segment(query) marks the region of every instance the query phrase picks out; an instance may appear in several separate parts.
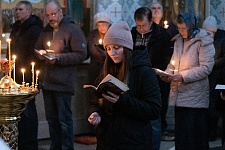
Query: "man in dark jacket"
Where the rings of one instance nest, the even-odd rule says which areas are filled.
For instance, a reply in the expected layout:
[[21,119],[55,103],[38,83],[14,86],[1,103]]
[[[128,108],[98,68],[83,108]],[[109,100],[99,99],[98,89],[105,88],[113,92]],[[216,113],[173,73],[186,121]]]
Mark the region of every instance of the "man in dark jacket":
[[[10,36],[11,40],[11,50],[13,55],[16,55],[17,59],[16,60],[16,71],[17,73],[15,78],[17,83],[20,84],[22,83],[22,78],[20,72],[21,68],[25,68],[26,72],[25,81],[26,82],[31,84],[31,70],[31,62],[35,62],[35,66],[38,66],[37,60],[35,58],[33,50],[36,42],[43,27],[42,21],[35,15],[31,15],[32,11],[32,6],[30,2],[26,1],[19,1],[16,6],[15,14],[17,21],[13,24],[12,29]],[[25,110],[21,115],[21,119],[18,124],[19,133],[18,140],[18,150],[38,150],[37,134],[38,132],[38,120],[35,102],[35,97],[28,104]]]
[[[35,48],[39,50],[40,53],[45,54],[47,49],[54,50],[55,54],[58,58],[50,60],[41,55],[38,55],[43,64],[41,69],[40,80],[44,99],[45,107],[46,118],[48,122],[49,126],[50,136],[52,142],[50,150],[64,149],[68,149],[72,150],[74,146],[74,140],[73,123],[71,107],[72,96],[74,93],[74,82],[76,69],[76,65],[82,62],[87,56],[86,42],[84,34],[81,29],[76,26],[69,16],[63,16],[62,11],[60,4],[56,1],[50,1],[45,8],[45,14],[49,21],[47,25],[43,30],[35,46]],[[50,47],[46,44],[50,41]]]
[[[135,11],[134,18],[136,23],[136,27],[133,27],[131,31],[133,37],[134,47],[138,48],[138,47],[143,49],[147,47],[150,60],[153,68],[157,68],[163,70],[165,70],[169,62],[172,55],[172,51],[169,46],[170,42],[170,38],[169,35],[164,28],[161,27],[154,22],[152,20],[152,14],[150,9],[146,7],[141,7]],[[159,150],[161,138],[161,127],[160,118],[152,122],[153,147],[154,150]],[[164,82],[159,77],[158,80],[160,87],[161,97],[162,101],[164,101],[168,102],[169,88],[169,84]]]

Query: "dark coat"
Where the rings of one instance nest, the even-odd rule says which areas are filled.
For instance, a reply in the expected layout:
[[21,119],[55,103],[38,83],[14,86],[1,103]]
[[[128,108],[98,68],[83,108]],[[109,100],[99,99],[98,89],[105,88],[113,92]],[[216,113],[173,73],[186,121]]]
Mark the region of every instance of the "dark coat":
[[[217,29],[217,33],[216,31],[214,38],[215,53],[215,64],[212,72],[209,77],[210,81],[209,79],[212,89],[211,91],[213,91],[212,96],[214,96],[216,100],[216,106],[217,110],[223,114],[224,116],[225,110],[225,101],[221,99],[220,94],[221,91],[225,94],[225,90],[219,90],[214,90],[216,84],[225,84],[225,59],[224,61],[225,53],[225,30]],[[211,82],[214,81],[213,83]]]
[[[153,68],[157,68],[163,70],[165,70],[167,66],[170,62],[170,59],[172,55],[173,51],[174,50],[170,48],[170,36],[165,29],[159,26],[155,23],[153,22],[150,30],[152,30],[151,36],[148,42],[148,46],[147,44],[149,55],[151,62]],[[131,31],[134,43],[136,42],[136,38],[137,34],[139,34],[136,29],[136,27],[133,27]],[[144,36],[148,36],[148,34],[144,34]]]
[[53,40],[53,28],[49,24],[45,27],[41,33],[39,38],[35,46],[36,49],[40,50],[44,50],[49,49],[46,42],[50,41],[51,43],[50,49],[55,51],[59,57],[54,64],[50,64],[50,63],[46,61],[42,63],[40,75],[41,87],[47,90],[65,92],[69,92],[73,94],[74,90],[74,83],[75,79],[76,65],[82,62],[86,58],[87,54],[86,40],[83,31],[78,27],[77,27],[69,16],[64,16],[62,20],[60,21],[59,28],[55,35]]
[[96,84],[96,78],[99,76],[100,72],[102,69],[106,55],[106,52],[102,45],[99,44],[99,39],[102,39],[103,41],[103,37],[98,31],[98,29],[92,30],[89,34],[87,41],[87,46],[90,58],[90,62],[91,62],[89,66],[89,83],[94,84]]
[[93,101],[90,110],[90,114],[93,112],[98,112],[102,118],[101,122],[97,127],[96,133],[97,137],[97,149],[100,150],[152,150],[152,144],[151,120],[157,119],[160,115],[160,91],[158,83],[155,72],[151,69],[149,59],[146,51],[141,51],[137,50],[139,51],[134,51],[131,60],[130,71],[130,75],[128,83],[130,90],[126,93],[120,96],[119,100],[114,104],[108,101],[104,100],[102,106],[99,107],[98,103]]
[[99,43],[99,39],[102,39],[103,41],[103,37],[101,37],[100,32],[99,34],[98,29],[94,29],[96,30],[91,31],[89,34],[87,41],[88,49],[91,60],[91,65],[99,65],[103,66],[106,55],[106,52],[104,48],[98,47],[100,45]]
[[219,28],[215,34],[214,39],[213,45],[214,43],[215,51],[214,59],[215,63],[213,69],[209,76],[210,90],[210,96],[211,100],[213,98],[216,100],[219,95],[218,94],[216,90],[215,92],[215,87],[219,78],[219,76],[221,72],[225,67],[225,31],[220,29]]
[[31,84],[31,77],[32,79],[31,72],[31,62],[35,62],[35,70],[38,69],[38,61],[34,53],[34,46],[38,38],[43,27],[43,24],[41,20],[37,16],[33,15],[30,16],[30,17],[21,24],[18,20],[13,24],[12,29],[10,36],[11,40],[11,53],[12,55],[16,55],[16,82],[20,84],[22,84],[22,77],[21,68],[25,68],[26,72],[25,73],[25,82],[27,82]]

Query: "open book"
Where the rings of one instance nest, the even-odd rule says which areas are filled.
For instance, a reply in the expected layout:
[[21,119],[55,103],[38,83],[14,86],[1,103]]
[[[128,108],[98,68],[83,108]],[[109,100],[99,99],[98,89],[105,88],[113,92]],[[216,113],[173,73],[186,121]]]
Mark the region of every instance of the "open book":
[[55,50],[46,50],[46,53],[43,54],[38,51],[40,50],[35,49],[35,52],[39,55],[41,55],[50,60],[57,59],[59,56],[53,51]]
[[110,95],[106,92],[109,91],[117,95],[119,95],[129,90],[129,87],[127,85],[116,78],[109,74],[99,83],[100,84],[96,87],[92,85],[83,85],[83,88],[93,88],[94,90],[94,95],[95,95],[99,98],[101,98],[103,93],[107,95]]
[[218,89],[225,90],[225,85],[219,84],[217,84],[215,88],[216,89]]
[[166,72],[156,68],[151,68],[154,69],[157,75],[162,76],[171,76],[172,74]]

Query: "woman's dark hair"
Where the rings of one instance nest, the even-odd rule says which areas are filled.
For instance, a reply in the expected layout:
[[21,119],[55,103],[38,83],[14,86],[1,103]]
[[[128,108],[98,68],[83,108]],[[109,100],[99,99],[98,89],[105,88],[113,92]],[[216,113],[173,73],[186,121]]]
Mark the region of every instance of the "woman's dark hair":
[[147,17],[149,22],[150,21],[152,20],[152,14],[151,10],[147,7],[141,7],[137,9],[134,14],[134,20],[139,20],[141,21],[145,18],[143,17]]
[[105,61],[103,67],[103,68],[100,75],[98,79],[98,82],[102,80],[107,74],[110,74],[117,78],[121,81],[125,83],[127,83],[129,74],[129,67],[131,55],[131,50],[125,47],[123,47],[123,61],[121,63],[115,64],[111,58],[107,53],[106,56]]

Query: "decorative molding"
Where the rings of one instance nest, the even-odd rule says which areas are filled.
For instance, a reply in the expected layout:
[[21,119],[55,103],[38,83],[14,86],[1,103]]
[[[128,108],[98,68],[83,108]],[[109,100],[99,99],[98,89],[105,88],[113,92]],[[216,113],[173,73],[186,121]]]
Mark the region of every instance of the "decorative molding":
[[213,1],[208,0],[210,1],[210,15],[214,16],[216,18],[218,27],[219,29],[223,29],[224,31],[225,27],[225,0],[211,0]]

